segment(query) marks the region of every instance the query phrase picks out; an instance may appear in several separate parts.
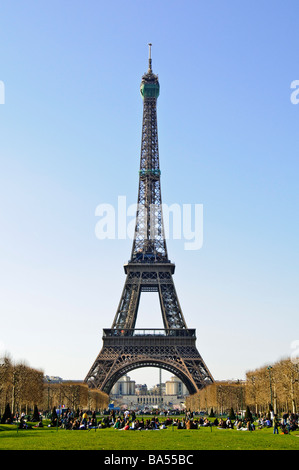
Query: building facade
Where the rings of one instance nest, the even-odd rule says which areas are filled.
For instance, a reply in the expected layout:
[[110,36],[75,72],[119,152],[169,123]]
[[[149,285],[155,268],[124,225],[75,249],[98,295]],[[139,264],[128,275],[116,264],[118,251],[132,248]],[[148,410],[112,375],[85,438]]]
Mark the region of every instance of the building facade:
[[141,410],[146,408],[150,409],[152,408],[167,409],[176,408],[183,409],[186,397],[189,395],[188,391],[184,384],[175,376],[171,377],[169,381],[156,385],[148,390],[146,385],[137,384],[127,376],[123,376],[113,387],[110,397],[115,405],[132,408]]

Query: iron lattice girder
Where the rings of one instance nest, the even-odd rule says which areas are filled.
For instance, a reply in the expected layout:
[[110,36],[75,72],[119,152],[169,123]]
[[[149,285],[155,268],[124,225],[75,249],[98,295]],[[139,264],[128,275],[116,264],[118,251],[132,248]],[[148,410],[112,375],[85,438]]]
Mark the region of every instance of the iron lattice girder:
[[172,277],[175,267],[173,263],[155,263],[151,264],[145,263],[133,263],[131,262],[124,266],[127,276],[123,292],[115,318],[112,327],[118,329],[135,327],[140,297],[142,291],[157,291],[159,295],[161,309],[164,327],[167,329],[172,328],[187,328],[179,302]]
[[161,260],[168,260],[163,223],[162,205],[159,161],[158,138],[156,104],[156,98],[144,98],[143,117],[142,138],[140,162],[138,200],[137,207],[135,233],[132,249],[131,260],[141,260],[141,254],[152,254],[156,256]]
[[152,330],[119,330],[112,329],[110,330],[104,330],[103,343],[103,347],[94,365],[89,374],[88,384],[92,387],[99,388],[104,392],[109,393],[114,383],[123,375],[134,369],[141,367],[160,367],[165,369],[176,375],[184,382],[190,393],[194,393],[208,383],[212,382],[211,377],[204,362],[198,352],[195,345],[195,330],[155,330],[164,332],[164,334],[152,334]]

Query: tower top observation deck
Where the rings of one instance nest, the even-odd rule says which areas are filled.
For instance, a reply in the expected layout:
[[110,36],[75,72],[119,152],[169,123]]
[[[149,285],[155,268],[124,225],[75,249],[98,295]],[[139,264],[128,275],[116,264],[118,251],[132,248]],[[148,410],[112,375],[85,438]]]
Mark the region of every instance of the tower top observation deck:
[[142,79],[140,87],[140,92],[143,98],[143,99],[148,98],[158,98],[160,90],[160,87],[157,75],[153,74],[152,69],[151,48],[152,44],[150,42],[149,47],[149,65],[147,73],[142,76]]

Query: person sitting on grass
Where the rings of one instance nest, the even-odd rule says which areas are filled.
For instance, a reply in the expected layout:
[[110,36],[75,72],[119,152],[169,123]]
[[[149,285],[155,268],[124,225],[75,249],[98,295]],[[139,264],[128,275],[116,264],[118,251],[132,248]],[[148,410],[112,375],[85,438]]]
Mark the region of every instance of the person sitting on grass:
[[217,426],[221,429],[225,428],[225,423],[223,419],[221,417],[219,421],[219,426]]
[[109,421],[107,424],[107,421],[104,417],[99,424],[98,427],[100,429],[104,429],[108,427],[109,427]]
[[65,425],[65,429],[69,430],[73,429],[74,420],[73,418],[69,418],[66,423]]
[[188,419],[186,423],[186,429],[193,429],[193,423],[191,419]]
[[281,428],[282,434],[289,434],[289,432],[288,428],[286,424],[281,424]]
[[142,417],[139,423],[139,425],[140,429],[144,429],[144,420]]
[[237,419],[239,420],[236,420],[237,425],[236,426],[237,430],[242,430],[243,428],[243,423],[241,419]]
[[179,419],[178,422],[177,429],[186,429],[186,425],[184,417],[181,421]]
[[116,420],[116,421],[113,427],[116,429],[120,429],[121,425],[121,420],[119,416]]
[[171,418],[167,417],[166,422],[165,420],[165,425],[168,426],[172,425],[173,421]]
[[150,420],[148,419],[146,419],[145,426],[146,431],[147,430],[151,429],[151,427]]
[[130,430],[130,422],[128,418],[125,423],[125,424],[126,425],[119,430],[123,430],[125,431]]
[[39,421],[36,425],[32,426],[35,428],[43,427],[42,421]]
[[157,418],[153,418],[151,422],[151,427],[154,431],[155,430],[159,429],[160,423],[159,424],[159,419]]
[[25,421],[25,419],[23,415],[20,419],[19,429],[28,429],[29,427]]
[[77,430],[79,429],[80,425],[80,421],[79,419],[75,419],[75,421],[74,421],[72,429]]
[[226,421],[226,428],[227,428],[231,429],[232,427],[232,423],[229,417],[228,417]]

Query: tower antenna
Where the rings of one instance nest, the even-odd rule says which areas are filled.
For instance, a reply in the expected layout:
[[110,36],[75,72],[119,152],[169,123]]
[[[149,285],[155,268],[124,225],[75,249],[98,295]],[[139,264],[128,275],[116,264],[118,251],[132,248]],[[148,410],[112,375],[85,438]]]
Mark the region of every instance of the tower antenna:
[[147,44],[149,45],[149,66],[148,73],[151,73],[152,71],[152,65],[151,52],[151,48],[152,44],[151,43]]

